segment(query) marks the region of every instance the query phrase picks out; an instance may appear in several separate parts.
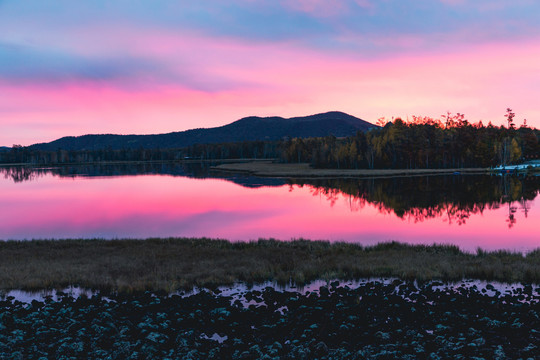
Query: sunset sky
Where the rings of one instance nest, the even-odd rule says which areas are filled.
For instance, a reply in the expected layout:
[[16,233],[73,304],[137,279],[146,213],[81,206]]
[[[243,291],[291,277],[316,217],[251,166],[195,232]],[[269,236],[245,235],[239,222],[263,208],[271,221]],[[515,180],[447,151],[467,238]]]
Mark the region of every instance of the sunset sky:
[[448,111],[464,113],[471,122],[503,124],[505,109],[510,106],[515,112],[518,126],[526,118],[529,125],[540,127],[540,2],[532,0],[342,0],[226,0],[188,1],[144,0],[100,0],[86,1],[60,0],[0,0],[0,146],[50,141],[62,136],[92,133],[145,134],[224,125],[245,116],[299,116],[334,110],[343,111],[371,122],[383,116],[387,118],[420,115],[438,117]]

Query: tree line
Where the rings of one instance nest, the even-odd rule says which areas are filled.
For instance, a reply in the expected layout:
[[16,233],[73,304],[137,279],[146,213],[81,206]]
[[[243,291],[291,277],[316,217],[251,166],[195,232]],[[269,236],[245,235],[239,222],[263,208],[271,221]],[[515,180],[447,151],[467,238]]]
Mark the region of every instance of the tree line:
[[508,127],[502,126],[498,127],[491,124],[484,126],[481,122],[472,124],[461,114],[454,115],[448,114],[443,121],[426,117],[415,117],[410,121],[405,121],[399,118],[389,122],[380,121],[381,127],[358,133],[354,136],[341,139],[329,136],[323,138],[291,139],[282,144],[281,159],[285,162],[310,162],[314,167],[327,168],[405,168],[409,169],[420,168],[443,168],[486,167],[504,164],[511,164],[540,157],[540,131],[530,128],[525,125],[517,129],[511,122]]
[[167,148],[147,149],[143,148],[133,149],[115,149],[109,148],[97,150],[69,150],[59,149],[55,151],[41,150],[15,145],[8,151],[0,152],[0,163],[11,164],[77,164],[107,162],[161,161],[202,160],[247,159],[274,159],[280,157],[282,144],[280,141],[243,141],[245,142],[214,144],[197,144],[184,148]]
[[242,158],[259,159],[278,159],[282,162],[291,163],[307,162],[318,168],[341,168],[345,169],[366,168],[442,168],[485,167],[515,163],[540,158],[540,131],[529,127],[525,123],[517,129],[513,122],[515,115],[511,109],[507,109],[508,126],[483,125],[482,122],[470,123],[463,114],[448,114],[439,119],[413,116],[409,121],[398,118],[392,121],[378,120],[380,127],[348,137],[338,138],[331,136],[316,138],[292,138],[276,141],[250,141],[216,144],[197,144],[185,148],[143,149],[113,149],[70,151],[59,149],[55,151],[46,151],[15,145],[8,151],[0,152],[0,163],[57,164],[120,161],[176,161],[189,159],[198,160],[218,160]]

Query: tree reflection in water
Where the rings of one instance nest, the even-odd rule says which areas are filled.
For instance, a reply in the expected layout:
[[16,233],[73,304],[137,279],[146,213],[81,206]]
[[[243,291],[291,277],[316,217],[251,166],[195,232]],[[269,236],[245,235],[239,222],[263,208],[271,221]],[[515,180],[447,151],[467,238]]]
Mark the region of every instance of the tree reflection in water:
[[433,218],[441,218],[451,224],[455,223],[459,225],[465,224],[472,214],[481,214],[486,210],[497,209],[503,206],[508,206],[508,216],[506,220],[510,229],[516,224],[516,214],[518,207],[522,209],[526,217],[532,200],[538,195],[540,188],[540,177],[530,177],[520,178],[508,176],[453,176],[402,177],[369,179],[336,179],[304,180],[294,179],[291,183],[301,186],[311,186],[313,195],[326,198],[332,207],[341,195],[345,195],[351,211],[358,211],[368,204],[374,205],[381,214],[394,214],[401,219],[418,222]]
[[40,177],[45,175],[47,173],[45,169],[36,169],[31,167],[21,166],[16,166],[12,167],[0,167],[0,172],[5,179],[11,179],[16,183],[20,183],[22,182],[35,180]]
[[91,177],[107,177],[137,175],[151,175],[156,174],[178,176],[205,177],[208,173],[208,169],[211,163],[197,163],[193,164],[156,162],[154,163],[122,163],[100,164],[70,165],[54,167],[11,166],[5,167],[0,167],[0,173],[2,173],[5,179],[10,179],[17,183],[27,181],[35,180],[46,175],[50,175],[62,177],[74,177],[78,176]]

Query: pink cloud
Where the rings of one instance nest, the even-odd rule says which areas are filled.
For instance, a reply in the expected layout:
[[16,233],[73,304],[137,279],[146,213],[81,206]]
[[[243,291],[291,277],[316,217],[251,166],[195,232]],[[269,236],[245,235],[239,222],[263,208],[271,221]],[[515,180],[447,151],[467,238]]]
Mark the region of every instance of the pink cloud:
[[[101,81],[74,79],[61,85],[0,83],[0,110],[3,128],[0,138],[0,145],[49,141],[62,136],[92,133],[158,133],[223,125],[245,116],[260,115],[298,116],[331,110],[341,110],[373,122],[380,117],[423,115],[437,117],[448,111],[465,113],[471,121],[491,121],[495,124],[504,124],[504,110],[509,106],[516,111],[518,125],[526,117],[530,126],[540,127],[540,113],[535,96],[540,90],[540,70],[538,41],[492,44],[474,47],[454,48],[452,52],[389,57],[376,60],[367,60],[350,53],[323,53],[303,48],[294,43],[262,44],[210,38],[199,35],[181,36],[158,32],[146,32],[142,35],[121,32],[104,38],[102,46],[157,61],[177,80],[162,79],[142,72],[126,83],[124,79]],[[130,36],[139,38],[137,42],[128,46]],[[88,54],[101,50],[87,48]]]
[[328,17],[337,15],[341,13],[347,9],[347,2],[345,1],[312,0],[302,0],[290,1],[284,0],[281,5],[292,10],[307,13],[313,16],[320,17]]
[[342,1],[314,0],[298,0],[294,1],[281,1],[282,6],[290,10],[295,11],[302,12],[314,17],[323,18],[338,16],[351,11],[351,8],[355,6],[365,9],[372,10],[375,8],[374,3],[370,0],[348,0]]
[[466,0],[440,0],[442,3],[452,5],[460,5],[465,4]]
[[355,0],[355,3],[359,6],[363,8],[369,9],[373,9],[374,7],[374,5],[372,1],[370,0]]

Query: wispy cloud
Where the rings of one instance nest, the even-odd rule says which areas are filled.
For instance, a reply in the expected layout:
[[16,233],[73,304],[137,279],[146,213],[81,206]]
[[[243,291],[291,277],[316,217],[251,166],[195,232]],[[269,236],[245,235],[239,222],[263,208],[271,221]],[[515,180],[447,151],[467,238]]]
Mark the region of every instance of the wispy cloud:
[[539,69],[535,62],[539,55],[535,50],[540,42],[540,3],[532,0],[425,0],[409,1],[387,0],[300,1],[268,0],[210,0],[202,2],[159,0],[149,2],[144,0],[75,2],[70,0],[28,1],[7,0],[0,3],[0,123],[2,127],[0,143],[42,141],[68,134],[95,132],[143,133],[172,131],[196,127],[220,125],[246,115],[301,115],[332,109],[343,110],[372,121],[381,116],[402,116],[415,113],[436,116],[447,110],[464,112],[474,119],[494,119],[499,116],[499,107],[514,107],[533,124],[540,111],[535,108]]

